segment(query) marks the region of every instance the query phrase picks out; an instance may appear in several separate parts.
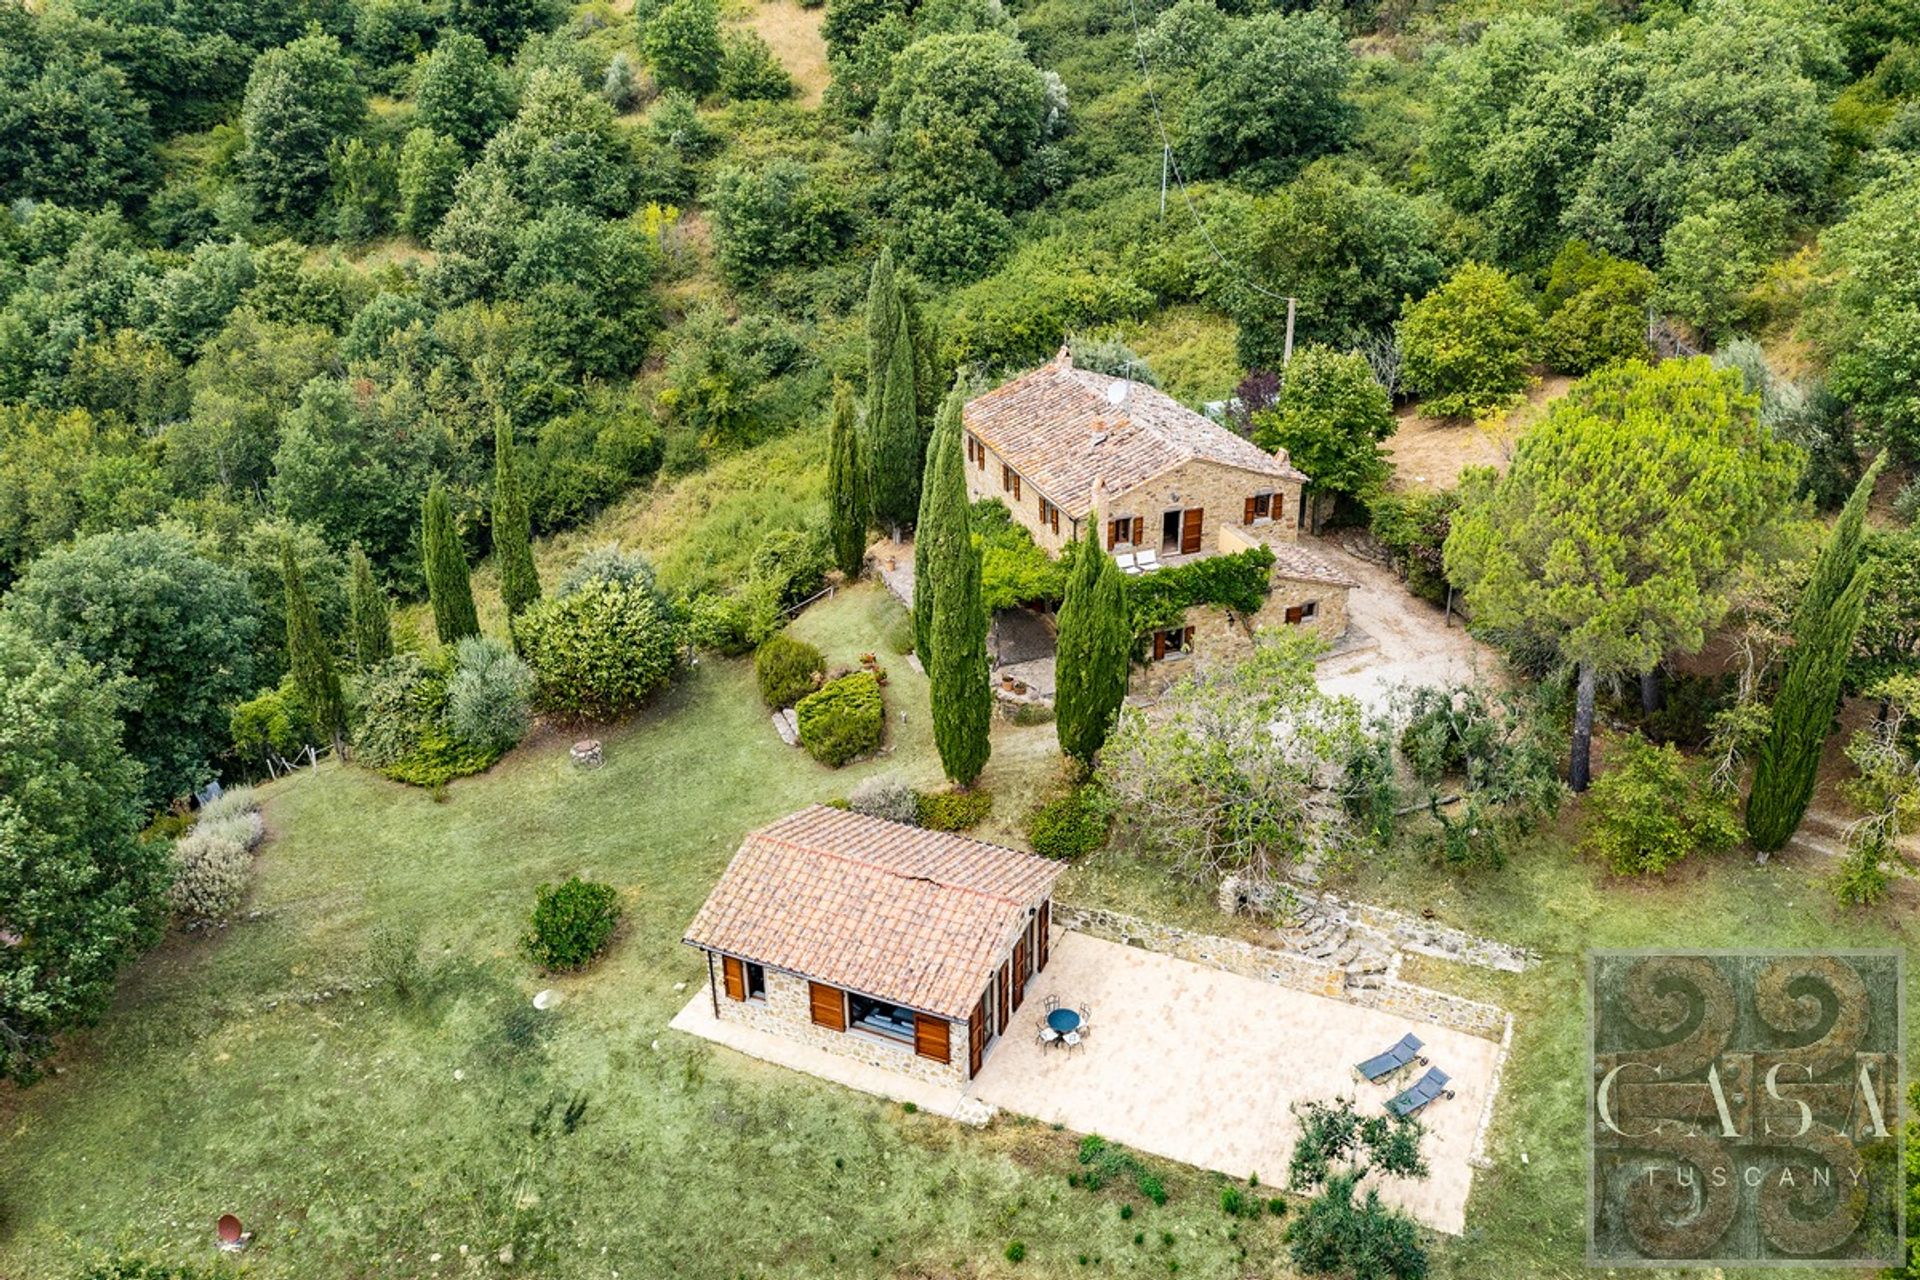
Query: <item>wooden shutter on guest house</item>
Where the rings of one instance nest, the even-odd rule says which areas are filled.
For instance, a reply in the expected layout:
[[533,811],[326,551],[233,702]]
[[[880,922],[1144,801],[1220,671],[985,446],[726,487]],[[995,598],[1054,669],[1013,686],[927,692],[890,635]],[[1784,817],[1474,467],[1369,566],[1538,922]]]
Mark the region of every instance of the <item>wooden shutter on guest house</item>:
[[1243,523],[1249,525],[1253,524],[1256,518],[1256,497],[1249,496],[1245,499],[1244,508]]
[[914,1035],[915,1051],[918,1056],[946,1063],[950,1063],[950,1025],[946,1020],[915,1012],[914,1019],[915,1026]]
[[1011,964],[1002,964],[997,979],[999,986],[999,995],[998,1006],[1000,1019],[999,1029],[1004,1035],[1011,1022],[1012,1009],[1010,1003],[1010,983],[1009,979]]
[[811,1020],[814,1024],[836,1031],[846,1031],[846,1014],[844,993],[838,989],[824,984],[808,982]]
[[1036,932],[1036,971],[1043,971],[1049,959],[1050,898],[1041,903],[1038,914]]
[[1015,944],[1011,962],[1012,978],[1011,1006],[1016,1012],[1024,1000],[1024,988],[1029,975],[1026,938],[1024,934]]
[[731,956],[722,956],[723,979],[725,992],[729,1000],[744,1001],[746,997],[744,966],[741,960]]
[[969,1021],[968,1050],[968,1078],[978,1075],[983,1058],[988,1031],[986,999],[984,995],[977,1003]]
[[1202,531],[1202,524],[1204,512],[1203,508],[1189,508],[1184,511],[1182,519],[1181,554],[1195,554],[1201,549]]

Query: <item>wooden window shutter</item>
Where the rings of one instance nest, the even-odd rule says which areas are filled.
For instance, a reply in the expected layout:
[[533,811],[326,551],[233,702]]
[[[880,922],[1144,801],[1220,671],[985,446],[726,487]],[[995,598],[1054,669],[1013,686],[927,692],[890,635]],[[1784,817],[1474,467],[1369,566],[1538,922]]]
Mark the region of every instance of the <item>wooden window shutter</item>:
[[1016,943],[1011,961],[1012,975],[1011,1008],[1017,1011],[1024,999],[1024,989],[1028,974],[1026,954],[1026,941],[1023,935]]
[[1012,491],[1015,499],[1018,500],[1022,497],[1021,476],[1016,472],[1012,476],[1013,483],[1013,487]]
[[1037,969],[1043,971],[1049,959],[1050,899],[1045,899],[1040,905],[1038,914],[1037,937]]
[[1050,526],[1052,531],[1057,534],[1059,532],[1060,512],[1058,506],[1050,506]]
[[1119,540],[1118,534],[1122,521],[1109,521],[1108,525],[1106,545],[1108,550],[1112,550]]
[[1253,495],[1245,498],[1243,523],[1251,525],[1256,517],[1256,499]]
[[1286,609],[1284,617],[1285,623],[1291,625],[1298,624],[1303,620],[1304,614],[1303,608],[1299,606],[1293,606]]
[[1135,516],[1132,522],[1132,536],[1131,541],[1136,545],[1140,545],[1144,537],[1144,517]]
[[950,1025],[947,1021],[916,1012],[914,1037],[915,1051],[918,1056],[946,1063],[950,1063]]
[[1010,973],[1011,967],[1010,962],[1001,967],[997,979],[999,986],[999,998],[998,1005],[1000,1021],[999,1029],[1004,1035],[1011,1022],[1010,991]]
[[1277,490],[1272,494],[1270,516],[1276,524],[1280,521],[1284,513],[1283,493]]
[[1189,624],[1184,631],[1184,638],[1183,649],[1190,654],[1193,650],[1193,645],[1195,633],[1195,628]]
[[1164,659],[1166,651],[1166,636],[1164,631],[1155,631],[1153,635],[1153,657],[1155,661]]
[[985,995],[977,1003],[969,1020],[968,1047],[968,1077],[972,1078],[978,1074],[983,1060],[987,1033],[987,1008]]
[[722,956],[722,962],[724,989],[728,998],[737,1001],[743,1001],[746,997],[744,966],[740,960],[731,956]]
[[846,1015],[844,993],[835,987],[809,981],[809,994],[811,1021],[816,1025],[840,1032],[846,1031]]
[[1189,508],[1184,511],[1182,517],[1181,554],[1195,554],[1201,549],[1203,516],[1204,512],[1202,508]]

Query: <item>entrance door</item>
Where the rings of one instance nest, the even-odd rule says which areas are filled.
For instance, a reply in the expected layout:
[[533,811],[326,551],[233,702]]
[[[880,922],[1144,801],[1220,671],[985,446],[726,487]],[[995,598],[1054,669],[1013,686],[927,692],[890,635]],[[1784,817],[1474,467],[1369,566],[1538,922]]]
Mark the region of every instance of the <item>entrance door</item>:
[[1177,554],[1181,545],[1182,525],[1182,512],[1178,510],[1163,512],[1161,548],[1161,554]]

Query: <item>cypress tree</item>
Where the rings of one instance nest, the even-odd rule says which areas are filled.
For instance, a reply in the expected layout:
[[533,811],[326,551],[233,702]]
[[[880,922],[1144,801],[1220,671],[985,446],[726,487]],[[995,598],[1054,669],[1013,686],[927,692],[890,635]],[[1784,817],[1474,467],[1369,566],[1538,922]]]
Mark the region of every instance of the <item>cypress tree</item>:
[[924,450],[917,409],[914,350],[905,311],[894,279],[890,253],[883,250],[869,291],[867,419],[870,478],[870,500],[875,518],[896,535],[914,522],[919,506]]
[[356,667],[364,671],[392,655],[390,610],[387,596],[377,583],[369,560],[357,543],[350,551],[351,573],[349,598],[352,650]]
[[329,737],[337,753],[343,754],[346,713],[340,683],[325,636],[295,560],[291,544],[283,542],[282,555],[289,668],[295,684],[310,713],[314,726]]
[[[922,532],[916,534],[914,553],[915,569],[912,620],[915,652],[925,670],[932,670],[932,636],[934,603],[939,587],[933,566],[932,541]],[[933,434],[927,452],[916,524],[920,531],[927,530],[933,507],[937,504],[933,473],[939,465],[938,459],[947,445],[946,436],[950,430],[957,436],[961,430],[957,387],[936,416]],[[948,413],[948,404],[955,405],[952,413]],[[952,447],[960,448],[957,438]]]
[[459,542],[450,502],[443,484],[437,478],[429,488],[423,504],[422,544],[425,574],[437,635],[443,644],[452,645],[462,638],[480,634],[468,567]]
[[1782,847],[1801,823],[1813,794],[1820,757],[1838,705],[1846,670],[1864,610],[1869,571],[1861,561],[1865,511],[1885,455],[1871,464],[1851,495],[1816,562],[1793,621],[1794,644],[1772,709],[1768,734],[1759,748],[1745,817],[1751,843],[1763,856]]
[[829,439],[829,539],[835,564],[850,580],[859,576],[864,560],[869,511],[864,460],[851,391],[844,383],[836,383]]
[[959,427],[963,393],[957,384],[942,406],[932,448],[928,484],[932,494],[918,537],[929,542],[928,577],[916,580],[916,598],[924,581],[938,584],[932,601],[930,687],[936,745],[948,779],[967,788],[977,779],[989,755],[992,706],[986,647],[987,618],[981,599],[981,555],[973,542]]
[[500,590],[509,624],[525,609],[540,599],[541,589],[531,547],[530,512],[520,477],[511,423],[504,413],[495,415],[495,486],[493,516],[494,549],[500,572]]
[[1132,637],[1123,577],[1117,565],[1099,545],[1097,512],[1090,514],[1085,541],[1079,547],[1072,566],[1060,612],[1056,661],[1056,730],[1062,751],[1089,769],[1111,730],[1127,691]]

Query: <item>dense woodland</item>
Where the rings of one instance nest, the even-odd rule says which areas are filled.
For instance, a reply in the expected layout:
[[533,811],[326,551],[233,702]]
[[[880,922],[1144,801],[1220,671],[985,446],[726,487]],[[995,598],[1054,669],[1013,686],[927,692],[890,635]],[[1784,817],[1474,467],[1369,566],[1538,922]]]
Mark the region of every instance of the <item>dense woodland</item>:
[[[1315,479],[1316,518],[1371,524],[1418,593],[1461,588],[1520,670],[1573,680],[1576,789],[1598,678],[1649,681],[1729,615],[1784,637],[1802,590],[1857,617],[1829,671],[1770,671],[1759,683],[1822,711],[1841,690],[1905,707],[1920,616],[1919,487],[1900,484],[1920,455],[1920,13],[1916,0],[1273,3],[1239,0],[826,0],[826,84],[795,83],[742,0],[260,0],[0,0],[0,706],[0,946],[76,958],[56,976],[0,963],[0,1076],[32,1077],[57,1030],[100,1012],[119,964],[155,934],[170,873],[165,844],[133,834],[205,783],[330,743],[395,777],[429,786],[487,766],[525,733],[529,707],[566,719],[618,716],[660,685],[685,647],[745,653],[874,534],[917,522],[922,453],[965,390],[1035,363],[1071,340],[1080,362],[1156,381],[1294,459]],[[1444,419],[1499,420],[1544,373],[1584,378],[1501,480],[1471,473],[1458,494],[1390,494],[1395,405]],[[609,549],[542,585],[529,538],[586,530],[623,499],[739,467],[654,562]],[[928,554],[951,557],[965,612],[1076,590],[991,512],[948,513]],[[1528,593],[1556,565],[1555,534],[1586,520],[1661,529],[1661,551],[1687,563],[1623,603],[1604,583]],[[1812,775],[1806,752],[1767,742],[1763,706],[1726,757]],[[490,560],[513,634],[482,638],[468,569]],[[1844,546],[1813,568],[1810,516],[1838,509],[1865,474]],[[983,718],[974,759],[940,741],[950,777],[971,784],[986,756]],[[387,616],[426,602],[439,645]],[[1677,762],[1652,760],[1638,777],[1669,793]],[[1860,532],[1876,479],[1893,512]],[[1083,599],[1121,599],[1084,563]],[[1110,625],[1087,649],[1122,654],[1127,637]],[[1292,362],[1282,369],[1289,298],[1297,302]],[[1092,761],[1107,724],[1068,752]],[[853,485],[873,519],[846,522]]]

